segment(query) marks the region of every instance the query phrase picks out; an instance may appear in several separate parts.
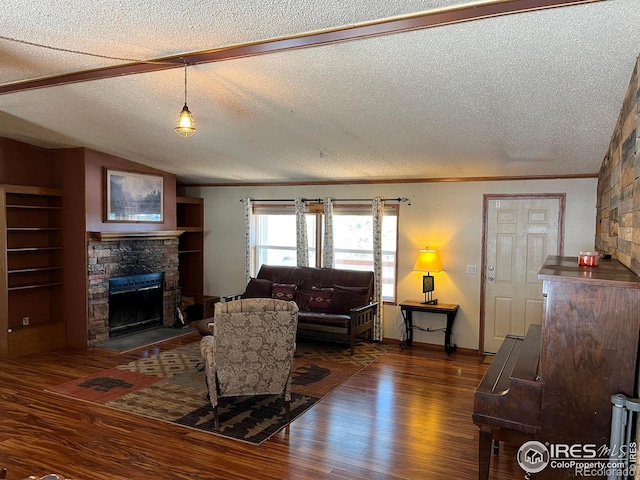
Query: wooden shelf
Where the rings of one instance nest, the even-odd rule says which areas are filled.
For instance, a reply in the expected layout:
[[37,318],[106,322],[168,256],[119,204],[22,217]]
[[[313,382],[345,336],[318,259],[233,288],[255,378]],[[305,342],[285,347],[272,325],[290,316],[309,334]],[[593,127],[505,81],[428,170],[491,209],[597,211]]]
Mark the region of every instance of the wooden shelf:
[[63,266],[50,266],[48,267],[36,267],[19,269],[9,270],[6,272],[9,274],[16,274],[27,273],[47,271],[62,270]]
[[203,283],[204,276],[203,272],[204,226],[204,199],[178,196],[176,200],[177,227],[185,232],[179,239],[179,281],[182,292],[197,295],[203,295]]
[[23,326],[13,328],[6,334],[9,340],[9,346],[7,354],[8,358],[14,358],[26,355],[37,353],[55,348],[63,348],[66,344],[66,324],[62,321],[51,323],[51,324]]
[[8,291],[12,291],[32,289],[46,288],[56,286],[60,286],[64,284],[61,282],[52,282],[50,283],[32,284],[28,284],[17,286],[11,286],[7,288]]
[[114,241],[134,239],[141,239],[158,240],[173,239],[178,237],[184,233],[184,230],[160,230],[156,231],[146,231],[124,232],[107,231],[105,232],[89,232],[93,237],[99,241]]
[[38,205],[22,205],[12,204],[8,204],[7,203],[6,208],[11,209],[20,209],[43,210],[62,210],[61,206]]
[[8,196],[12,196],[18,194],[28,195],[32,196],[37,195],[41,197],[61,197],[63,193],[60,189],[48,187],[37,187],[25,185],[3,185],[3,187]]
[[59,227],[9,227],[5,230],[8,232],[18,232],[22,233],[37,232],[37,233],[44,232],[53,232],[62,231],[63,229]]
[[31,252],[44,251],[61,250],[64,248],[60,246],[54,246],[52,247],[32,247],[12,248],[8,248],[6,249],[7,253],[18,253]]
[[[63,192],[58,189],[26,186],[0,185],[0,207],[2,211],[0,218],[0,250],[3,254],[0,259],[0,358],[10,358],[64,346],[66,341],[63,288],[64,262],[62,208]],[[30,326],[22,326],[23,317],[30,317]]]

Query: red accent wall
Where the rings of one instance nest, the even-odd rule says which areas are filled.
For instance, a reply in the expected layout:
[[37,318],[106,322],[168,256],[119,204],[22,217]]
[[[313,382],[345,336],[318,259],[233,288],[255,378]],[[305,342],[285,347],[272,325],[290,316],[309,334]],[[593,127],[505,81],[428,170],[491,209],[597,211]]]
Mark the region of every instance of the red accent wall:
[[10,139],[0,138],[0,183],[6,184],[25,185],[44,187],[59,187],[51,177],[52,168],[47,156],[47,150],[42,148],[30,145]]
[[[174,175],[142,165],[117,157],[86,149],[85,154],[86,180],[86,209],[87,231],[141,231],[176,230],[176,179]],[[134,172],[155,174],[164,176],[164,223],[108,223],[103,221],[104,215],[104,196],[105,168]]]
[[[148,231],[176,229],[176,180],[174,175],[114,156],[83,148],[47,149],[0,137],[0,183],[60,188],[64,191],[64,214],[65,276],[65,312],[67,323],[67,345],[86,349],[88,342],[88,264],[87,241],[88,231]],[[164,176],[164,223],[107,223],[103,222],[104,194],[104,168],[110,168],[140,173],[150,173]]]
[[84,160],[85,150],[81,148],[48,150],[49,159],[56,167],[53,175],[57,183],[62,186],[64,211],[63,220],[63,239],[65,247],[65,308],[67,332],[67,345],[80,348],[87,348],[87,296],[80,293],[87,291],[87,268],[85,198],[85,173]]

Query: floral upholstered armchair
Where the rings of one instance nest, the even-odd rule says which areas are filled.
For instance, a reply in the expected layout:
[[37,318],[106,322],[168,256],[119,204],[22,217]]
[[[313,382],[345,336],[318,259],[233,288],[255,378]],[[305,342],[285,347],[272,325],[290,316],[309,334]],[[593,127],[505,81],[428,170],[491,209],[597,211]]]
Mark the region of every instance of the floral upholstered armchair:
[[205,371],[210,400],[214,413],[215,428],[219,428],[218,405],[218,397],[284,394],[286,419],[290,421],[291,375],[295,346],[298,307],[294,302],[275,299],[253,298],[215,304],[213,335],[203,337],[200,344],[201,354],[205,361]]
[[[64,478],[56,474],[48,474],[42,477],[30,476],[24,479],[25,480],[65,480]],[[0,479],[6,479],[7,473],[7,469],[5,468],[1,468],[0,471]]]
[[24,479],[25,480],[66,480],[63,478],[56,474],[47,474],[47,475],[40,477],[30,476]]

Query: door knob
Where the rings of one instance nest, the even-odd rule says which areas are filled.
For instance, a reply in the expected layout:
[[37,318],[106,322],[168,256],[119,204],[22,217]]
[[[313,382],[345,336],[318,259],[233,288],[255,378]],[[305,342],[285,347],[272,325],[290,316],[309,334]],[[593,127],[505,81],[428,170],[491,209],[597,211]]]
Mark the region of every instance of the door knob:
[[487,267],[489,271],[493,271],[495,267],[492,265],[490,265]]
[[494,277],[490,275],[490,276],[487,277],[489,281],[494,281]]

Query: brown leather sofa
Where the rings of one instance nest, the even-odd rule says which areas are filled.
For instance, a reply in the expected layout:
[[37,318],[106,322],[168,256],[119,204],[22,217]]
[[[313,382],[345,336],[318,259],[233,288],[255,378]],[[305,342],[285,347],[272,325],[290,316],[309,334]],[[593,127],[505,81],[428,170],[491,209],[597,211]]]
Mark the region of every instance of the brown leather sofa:
[[251,279],[245,291],[239,298],[261,298],[270,297],[295,301],[299,308],[297,336],[302,337],[348,342],[353,356],[356,337],[364,337],[371,340],[373,335],[373,327],[378,304],[373,301],[374,272],[325,268],[275,266],[263,265],[255,278]]

